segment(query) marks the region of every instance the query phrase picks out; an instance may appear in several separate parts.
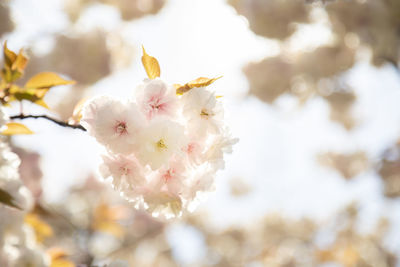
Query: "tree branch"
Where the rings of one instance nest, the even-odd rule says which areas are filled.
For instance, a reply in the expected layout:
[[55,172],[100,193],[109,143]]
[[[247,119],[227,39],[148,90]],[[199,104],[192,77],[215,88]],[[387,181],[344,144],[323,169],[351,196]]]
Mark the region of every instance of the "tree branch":
[[20,120],[31,118],[37,119],[42,118],[50,121],[60,126],[75,129],[79,129],[83,131],[86,131],[86,129],[82,126],[79,124],[75,125],[69,124],[66,122],[49,117],[46,115],[26,115],[20,114],[18,115],[10,116],[10,119],[22,119]]

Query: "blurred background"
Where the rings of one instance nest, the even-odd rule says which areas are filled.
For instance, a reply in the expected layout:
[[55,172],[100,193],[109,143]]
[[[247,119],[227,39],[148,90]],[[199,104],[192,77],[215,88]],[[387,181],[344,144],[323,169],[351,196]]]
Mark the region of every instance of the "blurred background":
[[48,113],[65,121],[70,117],[76,103],[83,98],[103,94],[128,97],[134,93],[135,87],[146,75],[140,61],[142,44],[160,62],[162,78],[171,83],[184,83],[200,76],[211,77],[224,76],[211,86],[222,98],[233,136],[241,139],[226,160],[225,170],[218,173],[216,188],[193,213],[187,213],[181,218],[168,221],[153,218],[144,212],[136,210],[118,196],[98,175],[101,149],[92,138],[80,131],[60,127],[47,121],[24,121],[36,135],[12,137],[14,149],[21,159],[20,173],[25,184],[35,196],[34,223],[38,240],[45,249],[57,248],[64,253],[56,254],[74,266],[81,264],[103,266],[114,259],[124,259],[132,266],[320,266],[369,267],[400,266],[400,0],[133,0],[0,0],[0,41],[14,51],[25,48],[30,59],[25,77],[41,71],[55,71],[77,81],[77,85],[56,87],[45,96],[51,111],[26,103],[25,112],[35,114]]

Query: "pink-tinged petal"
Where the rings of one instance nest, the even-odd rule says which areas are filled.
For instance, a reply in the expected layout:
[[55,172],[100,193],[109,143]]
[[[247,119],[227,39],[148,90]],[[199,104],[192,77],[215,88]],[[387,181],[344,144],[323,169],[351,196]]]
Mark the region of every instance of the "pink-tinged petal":
[[159,79],[152,80],[145,80],[143,84],[137,88],[137,95],[136,99],[140,109],[145,115],[148,120],[150,120],[157,116],[174,116],[178,108],[178,98],[175,93],[175,91],[161,80]]
[[116,153],[120,153],[129,154],[134,152],[134,144],[137,136],[140,131],[145,125],[145,120],[135,103],[127,103],[111,97],[103,96],[94,98],[87,103],[83,109],[81,124],[87,129],[89,134],[95,137],[99,143],[103,145],[108,149]]

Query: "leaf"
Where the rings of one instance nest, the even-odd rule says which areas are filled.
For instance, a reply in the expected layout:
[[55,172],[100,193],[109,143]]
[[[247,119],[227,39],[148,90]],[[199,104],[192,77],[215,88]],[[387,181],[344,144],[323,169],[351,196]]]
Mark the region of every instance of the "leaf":
[[23,100],[27,100],[33,102],[34,102],[40,99],[40,98],[36,96],[34,91],[33,90],[29,90],[23,91],[23,89],[21,89],[21,91],[14,92],[12,95],[14,96],[16,100],[22,101]]
[[92,227],[94,230],[108,233],[118,238],[122,237],[124,233],[124,229],[122,227],[117,221],[121,219],[126,217],[126,211],[124,207],[120,206],[114,206],[112,207],[106,204],[100,204],[95,210],[92,223]]
[[11,123],[7,123],[6,126],[7,128],[1,132],[1,134],[6,135],[12,135],[29,134],[33,134],[33,133],[29,128],[22,124],[13,122],[9,122]]
[[50,263],[50,267],[75,267],[76,265],[71,261],[67,259],[68,255],[63,249],[57,247],[53,247],[47,251],[48,256],[49,254],[51,265]]
[[17,100],[19,101],[26,100],[41,106],[47,109],[50,109],[43,99],[43,98],[48,90],[49,89],[29,89],[21,88],[15,85],[12,85],[9,91],[10,95],[8,101],[9,102],[11,102]]
[[77,266],[71,261],[66,259],[57,259],[53,261],[52,260],[50,267],[73,267]]
[[201,77],[187,83],[183,85],[175,84],[176,92],[177,95],[181,95],[193,88],[200,87],[205,87],[211,84],[222,77],[222,76],[215,78],[211,78]]
[[5,41],[4,45],[3,52],[5,60],[5,64],[2,70],[1,71],[1,75],[4,80],[9,83],[13,82],[19,78],[21,77],[28,62],[28,60],[24,53],[22,49],[19,51],[18,55],[12,51],[8,49],[7,44]]
[[20,72],[22,74],[24,71],[28,62],[28,60],[26,56],[24,54],[22,48],[19,52],[19,53],[16,58],[11,67],[11,70]]
[[22,73],[18,71],[13,71],[9,68],[6,65],[1,71],[1,76],[7,83],[11,83],[18,79],[22,76]]
[[27,213],[24,219],[24,222],[28,224],[33,228],[36,238],[37,242],[41,243],[47,238],[52,236],[53,234],[53,230],[51,226],[40,218],[37,214],[31,213]]
[[25,85],[26,88],[43,89],[48,89],[51,87],[59,85],[64,85],[73,84],[76,82],[71,80],[66,80],[61,77],[57,74],[52,72],[42,72],[35,75],[28,80]]
[[143,65],[147,74],[150,79],[155,79],[156,77],[160,77],[160,67],[158,62],[156,58],[153,57],[148,55],[145,50],[143,46],[142,47],[143,51],[142,62]]
[[39,100],[34,101],[34,103],[43,107],[50,110],[50,108],[47,104],[43,99],[39,99]]
[[9,68],[11,69],[12,66],[17,57],[17,55],[12,51],[8,49],[7,45],[7,41],[5,41],[3,49],[4,57],[5,61],[5,65]]
[[1,203],[8,206],[21,210],[21,209],[16,203],[15,205],[15,200],[9,193],[4,190],[0,188],[0,203]]

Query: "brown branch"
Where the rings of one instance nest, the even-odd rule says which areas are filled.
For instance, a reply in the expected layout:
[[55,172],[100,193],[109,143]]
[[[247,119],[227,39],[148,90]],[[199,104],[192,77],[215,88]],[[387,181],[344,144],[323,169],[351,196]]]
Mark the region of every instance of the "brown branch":
[[20,114],[18,115],[10,116],[10,119],[22,119],[20,120],[31,118],[37,119],[42,118],[50,121],[60,126],[75,129],[79,129],[83,131],[86,131],[86,129],[82,126],[79,124],[75,125],[69,124],[67,122],[59,120],[49,117],[46,115],[28,115]]

